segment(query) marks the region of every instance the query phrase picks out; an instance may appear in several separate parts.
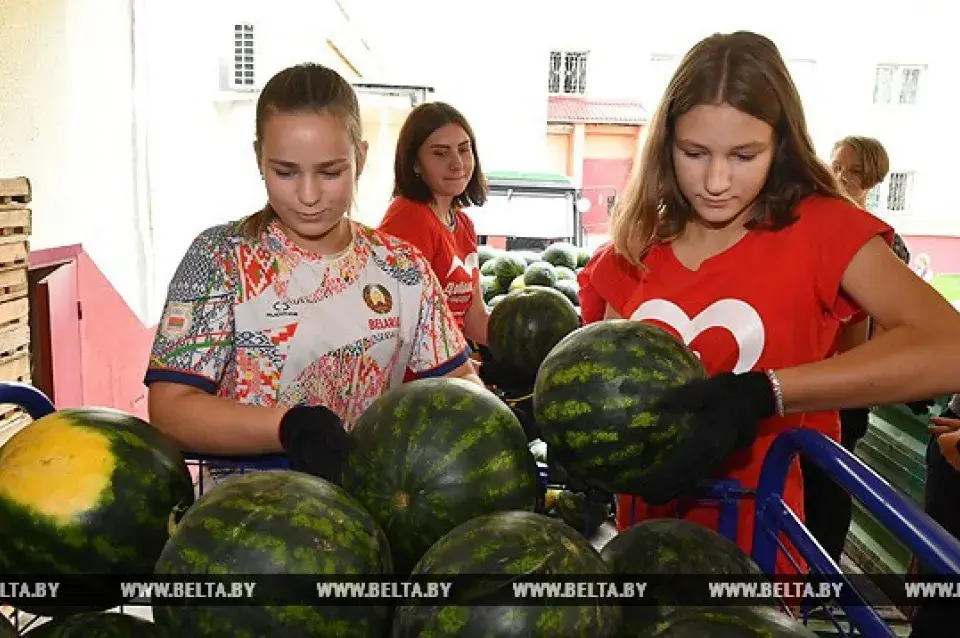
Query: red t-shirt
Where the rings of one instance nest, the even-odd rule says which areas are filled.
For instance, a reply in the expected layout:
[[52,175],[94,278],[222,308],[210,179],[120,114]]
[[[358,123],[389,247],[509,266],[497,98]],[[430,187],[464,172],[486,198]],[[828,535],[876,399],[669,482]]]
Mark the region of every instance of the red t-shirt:
[[[697,271],[688,270],[675,256],[670,242],[655,245],[643,259],[648,270],[642,274],[642,282],[622,278],[622,269],[608,256],[598,261],[592,279],[606,281],[611,286],[633,286],[626,300],[610,304],[624,317],[653,323],[675,334],[697,352],[709,374],[785,368],[824,359],[831,354],[839,329],[862,311],[840,289],[842,277],[853,256],[874,234],[892,242],[892,229],[881,220],[845,201],[814,195],[797,204],[798,221],[781,231],[750,231],[734,246],[704,262]],[[731,457],[719,475],[738,479],[745,488],[755,488],[764,456],[778,432],[799,427],[815,428],[838,441],[840,428],[837,411],[792,414],[763,421],[754,446]],[[788,477],[784,497],[788,505],[803,520],[802,478],[796,462]],[[752,547],[753,503],[744,502],[739,515],[738,544],[748,553]],[[716,508],[697,505],[686,517],[716,529]],[[634,498],[635,520],[673,513],[674,507],[653,508]],[[618,528],[631,525],[631,497],[621,497],[618,506]]]
[[[625,304],[639,282],[641,274],[639,269],[621,256],[616,254],[612,243],[608,242],[598,247],[591,258],[577,276],[579,287],[580,312],[585,324],[603,320],[607,304],[613,307],[620,307]],[[604,263],[599,278],[596,274],[599,263]]]
[[455,212],[455,225],[452,231],[444,225],[428,205],[398,197],[392,201],[379,226],[380,230],[407,241],[417,247],[431,264],[444,292],[447,303],[462,332],[464,325],[464,315],[473,302],[476,286],[479,281],[479,270],[477,250],[477,237],[472,221],[460,209]]

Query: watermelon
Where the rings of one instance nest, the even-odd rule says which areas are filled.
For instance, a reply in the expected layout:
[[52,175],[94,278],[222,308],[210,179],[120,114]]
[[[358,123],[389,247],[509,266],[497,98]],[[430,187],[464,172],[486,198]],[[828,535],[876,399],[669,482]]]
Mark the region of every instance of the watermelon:
[[[193,482],[179,450],[156,429],[137,417],[114,409],[86,407],[60,410],[36,420],[19,431],[0,448],[0,529],[4,530],[0,551],[0,574],[109,574],[150,573],[167,540],[169,520],[178,517],[194,500]],[[21,609],[52,617],[81,611],[77,608],[60,607],[48,609],[18,605]],[[92,611],[110,608],[121,601],[108,596],[100,606],[85,608]]]
[[567,242],[557,242],[548,246],[541,254],[541,259],[550,263],[555,266],[562,266],[571,269],[575,269],[578,265],[578,257],[580,249],[573,245]]
[[42,624],[24,634],[30,638],[149,638],[173,638],[164,629],[144,619],[122,613],[81,613]]
[[504,294],[497,294],[489,299],[486,303],[487,307],[491,309],[494,307],[508,295]]
[[[264,574],[344,575],[384,575],[393,573],[388,542],[378,524],[363,507],[342,489],[322,479],[298,472],[267,470],[232,476],[200,497],[175,528],[154,569],[157,575]],[[389,608],[384,606],[196,606],[153,606],[154,622],[175,636],[258,638],[265,636],[343,636],[380,638],[389,623]]]
[[495,260],[498,256],[502,255],[504,251],[488,245],[480,245],[477,247],[478,263],[482,266],[489,261]]
[[649,636],[659,638],[702,638],[706,636],[718,638],[816,638],[818,634],[814,632],[802,623],[771,607],[739,607],[715,606],[713,607],[691,607],[677,608],[668,613],[647,632],[639,633],[624,633],[625,636]]
[[494,273],[501,283],[510,282],[523,275],[527,265],[526,261],[521,257],[513,253],[507,253],[498,257]]
[[[542,430],[542,437],[568,474],[608,493],[643,494],[645,476],[656,468],[675,447],[684,445],[692,430],[688,414],[659,414],[649,411],[668,389],[707,375],[697,356],[675,337],[658,327],[630,320],[611,320],[587,325],[571,333],[550,352],[540,367],[534,387],[533,406],[535,418]],[[492,312],[490,321],[491,351],[496,356],[494,321]],[[496,310],[505,308],[506,299]]]
[[577,251],[577,262],[576,266],[578,270],[583,268],[590,260],[592,257],[592,253],[584,248],[579,248]]
[[[619,533],[602,548],[601,557],[615,575],[647,575],[704,574],[762,576],[762,571],[752,558],[731,541],[718,533],[701,525],[684,519],[647,519]],[[649,582],[645,598],[657,603],[646,606],[626,609],[624,623],[639,632],[655,623],[672,610],[671,600],[682,600],[692,598],[683,588],[688,584],[695,589],[693,596],[698,595],[701,584],[680,579]]]
[[17,638],[19,634],[14,626],[4,613],[0,612],[0,638]]
[[490,353],[496,361],[511,365],[523,374],[534,377],[541,363],[554,346],[580,326],[580,319],[573,304],[561,293],[551,288],[539,286],[528,286],[522,290],[512,292],[494,308],[490,315],[488,327]]
[[523,259],[527,265],[537,262],[542,260],[541,254],[535,251],[531,250],[518,250],[514,251],[509,251],[513,254]]
[[559,267],[554,267],[557,274],[558,280],[576,280],[576,273],[574,270],[564,266],[557,266]]
[[[436,542],[416,565],[412,576],[436,577],[453,574],[475,574],[487,576],[575,575],[588,579],[592,576],[609,576],[609,571],[589,542],[581,535],[560,521],[538,514],[526,512],[499,512],[475,518],[455,528]],[[602,638],[616,636],[620,625],[621,611],[619,606],[599,600],[594,605],[549,605],[542,601],[530,606],[497,605],[503,593],[512,596],[510,578],[481,582],[465,591],[462,598],[455,597],[444,605],[433,605],[429,599],[411,599],[402,601],[394,615],[392,638],[427,636],[493,636],[504,638],[515,636],[552,638],[574,636]]]
[[561,279],[556,282],[553,287],[562,293],[576,306],[580,306],[579,291],[579,283],[575,280],[565,280]]
[[481,276],[481,288],[483,296],[485,302],[487,302],[495,296],[504,292],[500,288],[497,279],[493,276]]
[[496,268],[497,258],[488,260],[481,265],[480,270],[481,275],[487,276],[491,276],[495,277],[496,273]]
[[507,290],[510,292],[517,290],[523,289],[526,285],[524,275],[520,275],[515,278],[509,285]]
[[563,490],[556,496],[555,507],[556,515],[571,527],[587,537],[591,537],[598,531],[602,524],[608,520],[611,512],[610,503],[606,502],[590,502],[585,494],[568,490]]
[[557,282],[558,276],[555,267],[546,262],[541,261],[534,262],[527,266],[523,276],[525,285],[537,285],[549,287],[553,286]]
[[535,510],[540,492],[536,466],[520,422],[510,409],[491,392],[471,382],[451,377],[414,380],[392,389],[379,397],[360,417],[351,433],[355,446],[344,464],[342,486],[362,503],[384,529],[390,543],[397,572],[405,575],[434,542],[458,525],[478,516],[501,510]]

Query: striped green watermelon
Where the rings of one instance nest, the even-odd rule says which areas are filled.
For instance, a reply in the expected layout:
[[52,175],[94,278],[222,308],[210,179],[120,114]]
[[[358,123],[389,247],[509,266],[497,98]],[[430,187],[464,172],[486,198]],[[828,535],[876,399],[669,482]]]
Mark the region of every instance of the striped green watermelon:
[[173,638],[164,629],[144,619],[122,613],[82,613],[42,624],[25,634],[31,638]]
[[508,364],[521,373],[534,377],[541,363],[555,345],[580,326],[580,318],[573,304],[559,291],[544,286],[527,286],[520,290],[512,292],[497,304],[491,312],[488,325],[488,335],[490,352],[496,361]]
[[561,490],[556,497],[554,510],[557,516],[574,529],[588,537],[592,537],[605,522],[609,519],[611,512],[610,504],[603,502],[590,502],[585,494],[568,490]]
[[[530,512],[499,512],[475,518],[455,528],[436,542],[416,565],[412,576],[440,576],[454,574],[476,574],[490,576],[576,575],[588,579],[592,576],[609,576],[609,570],[586,539],[561,521]],[[486,586],[478,585],[448,605],[433,605],[427,600],[407,599],[396,608],[393,624],[393,638],[473,636],[566,638],[570,637],[603,638],[618,635],[621,617],[620,607],[597,599],[597,604],[586,606],[562,605],[552,606],[539,602],[530,606],[499,605],[501,595],[512,595],[512,589],[504,592],[503,587],[511,587],[510,578],[503,578]]]
[[[601,557],[615,575],[660,575],[701,574],[763,576],[762,571],[752,558],[731,541],[713,530],[684,519],[647,519],[619,533],[602,548]],[[689,599],[700,594],[700,583],[677,579],[650,581],[644,597],[657,604],[631,607],[625,610],[624,623],[641,635],[673,609],[670,601]],[[694,587],[693,592],[685,593],[685,587]]]
[[439,378],[417,380],[397,387],[380,396],[358,420],[350,435],[356,445],[344,464],[342,486],[362,503],[380,524],[389,540],[397,573],[406,574],[433,543],[455,527],[475,517],[500,510],[535,510],[539,495],[536,462],[529,451],[526,436],[515,414],[490,391],[462,379]]
[[570,334],[550,352],[541,365],[534,388],[533,405],[535,417],[542,430],[542,438],[568,473],[610,493],[643,493],[645,477],[677,446],[683,445],[690,431],[689,415],[655,414],[649,410],[669,388],[706,376],[705,370],[696,355],[676,338],[658,327],[630,320],[613,320],[590,324]]
[[541,259],[550,263],[555,266],[563,266],[574,270],[578,264],[579,248],[567,242],[557,242],[548,246],[541,254]]
[[0,638],[18,638],[18,632],[12,623],[4,613],[0,613]]
[[817,638],[818,634],[814,632],[802,623],[771,607],[736,607],[716,606],[714,607],[692,607],[676,608],[666,615],[648,632],[627,635],[648,636],[656,638],[702,638],[708,636],[712,638]]
[[497,258],[494,273],[502,285],[507,285],[515,279],[523,274],[527,266],[527,262],[523,257],[513,253],[505,253]]
[[[167,540],[169,520],[184,511],[194,500],[193,483],[181,454],[158,430],[133,415],[106,408],[78,408],[61,410],[34,421],[10,438],[0,449],[0,527],[4,535],[0,547],[0,574],[111,574],[150,573]],[[79,610],[65,607],[49,609],[19,605],[22,609],[55,617]],[[120,601],[111,597],[93,609],[107,609]]]
[[[293,471],[260,471],[231,477],[207,492],[191,507],[172,533],[155,567],[156,575],[257,574],[376,575],[393,573],[389,545],[382,531],[370,514],[342,489],[322,479]],[[154,622],[175,636],[258,638],[269,636],[336,636],[365,638],[382,636],[389,622],[389,608],[372,606],[157,606],[153,607]]]

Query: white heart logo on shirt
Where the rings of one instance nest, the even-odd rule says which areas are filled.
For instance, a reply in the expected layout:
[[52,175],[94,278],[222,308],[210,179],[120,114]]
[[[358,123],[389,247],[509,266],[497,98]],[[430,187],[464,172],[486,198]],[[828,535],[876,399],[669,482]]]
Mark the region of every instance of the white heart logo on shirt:
[[464,270],[468,275],[472,276],[479,267],[479,258],[477,253],[474,252],[467,255],[463,261],[457,254],[453,256],[450,268],[447,274],[447,278],[458,268]]
[[765,344],[765,332],[762,319],[754,308],[742,300],[732,299],[724,299],[714,302],[692,319],[677,305],[669,301],[661,299],[645,301],[629,318],[639,321],[653,319],[671,326],[679,335],[687,346],[699,335],[708,329],[718,327],[727,329],[738,344],[739,352],[738,361],[732,372],[739,373],[750,371],[760,358]]

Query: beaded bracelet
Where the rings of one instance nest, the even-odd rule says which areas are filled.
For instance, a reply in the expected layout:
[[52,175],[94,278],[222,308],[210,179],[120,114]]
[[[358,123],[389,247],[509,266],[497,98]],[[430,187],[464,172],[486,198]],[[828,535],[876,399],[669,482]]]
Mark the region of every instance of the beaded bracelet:
[[765,373],[772,387],[774,394],[776,412],[778,416],[783,417],[785,413],[784,402],[782,388],[779,378],[773,370],[767,369]]

